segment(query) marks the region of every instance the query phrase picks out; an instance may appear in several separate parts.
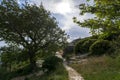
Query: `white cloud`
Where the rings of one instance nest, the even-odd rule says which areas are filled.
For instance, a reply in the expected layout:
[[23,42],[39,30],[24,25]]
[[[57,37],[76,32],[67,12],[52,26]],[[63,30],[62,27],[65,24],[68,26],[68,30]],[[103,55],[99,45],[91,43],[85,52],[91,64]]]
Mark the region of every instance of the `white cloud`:
[[72,12],[71,5],[70,5],[68,0],[63,0],[59,3],[55,4],[56,8],[55,6],[55,11],[58,13],[65,15],[65,14],[70,13]]
[[56,17],[61,26],[60,27],[64,30],[65,30],[68,35],[70,35],[70,40],[72,40],[79,37],[85,37],[90,36],[89,31],[89,29],[79,27],[77,24],[73,23],[73,19],[71,18],[75,17],[73,16],[78,17],[79,20],[84,21],[82,20],[87,19],[94,16],[95,15],[91,15],[87,14],[83,16],[79,16],[79,11],[80,11],[78,7],[76,9],[76,5],[77,7],[80,3],[84,3],[86,1],[84,0],[29,0],[32,2],[30,3],[35,3],[39,5],[40,5],[42,1],[43,5],[44,7],[45,5],[45,8],[51,12],[51,13],[56,14],[62,15],[64,17],[59,17],[59,19],[56,15]]
[[[42,4],[40,3],[42,2],[46,9],[55,14],[58,14],[63,16],[59,17],[56,16],[57,19],[60,24],[58,24],[63,26],[59,26],[64,30],[65,30],[68,35],[70,35],[70,38],[67,40],[70,41],[74,39],[82,37],[82,38],[85,37],[90,36],[89,31],[90,30],[86,28],[82,28],[78,26],[76,25],[78,24],[73,23],[72,17],[73,18],[74,16],[78,17],[79,20],[84,21],[82,20],[87,19],[94,16],[95,15],[86,14],[83,16],[79,16],[79,10],[77,6],[77,8],[75,7],[82,3],[85,3],[86,0],[27,0],[30,1],[31,4],[35,4],[34,3],[38,5]],[[19,2],[19,4],[23,2],[23,4],[25,0],[18,0]],[[2,46],[6,43],[2,42],[1,41],[0,46]],[[93,2],[92,0],[90,4],[93,4]]]

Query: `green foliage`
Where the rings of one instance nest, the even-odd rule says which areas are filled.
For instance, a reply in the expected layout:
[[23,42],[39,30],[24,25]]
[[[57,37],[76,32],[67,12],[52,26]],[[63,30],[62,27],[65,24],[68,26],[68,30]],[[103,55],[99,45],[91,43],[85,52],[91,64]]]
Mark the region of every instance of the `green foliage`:
[[48,71],[52,71],[56,70],[59,66],[60,65],[61,65],[63,61],[61,61],[63,60],[55,56],[51,56],[47,58],[46,58],[44,62],[43,63],[42,67],[43,69],[47,69]]
[[92,37],[88,37],[88,38],[81,39],[75,46],[75,53],[78,54],[76,53],[84,54],[89,52],[89,48],[96,40],[97,39],[92,39]]
[[13,76],[21,76],[29,74],[33,71],[31,67],[28,65],[24,67],[13,72],[15,75]]
[[25,49],[27,54],[29,55],[28,57],[31,64],[31,66],[36,67],[36,54],[39,50],[40,51],[48,53],[55,53],[56,51],[64,46],[66,42],[67,37],[64,31],[61,30],[59,26],[58,28],[57,22],[55,18],[51,16],[50,12],[44,9],[43,5],[38,6],[36,5],[29,4],[28,2],[25,2],[25,4],[20,6],[17,2],[16,0],[2,0],[0,6],[0,39],[9,43],[14,43],[21,46]]
[[120,50],[120,36],[116,37],[116,39],[112,40],[112,44],[113,50],[111,56],[115,58],[115,57],[119,56],[120,52],[119,54]]
[[63,51],[64,53],[63,52],[63,57],[66,57],[68,55],[72,55],[74,52],[74,46],[68,46],[66,47],[65,47]]
[[[28,77],[24,78],[27,80],[68,80],[68,73],[64,67],[63,64],[59,64],[61,65],[57,66],[57,69],[53,71],[48,73],[44,73],[44,75],[39,76],[35,75]],[[0,68],[0,79],[3,80],[10,80],[15,77],[21,76],[25,75],[23,76],[30,74],[31,73],[35,73],[31,71],[33,70],[29,67],[31,66],[27,66],[25,67],[13,72],[8,72],[4,69],[2,68]],[[38,72],[40,69],[37,69]]]
[[76,44],[74,49],[75,53],[76,54],[80,53],[80,54],[84,53],[84,49],[82,45],[83,45],[83,43],[89,39],[86,38],[84,39],[82,39]]
[[99,57],[91,57],[87,58],[87,62],[85,64],[84,61],[82,65],[82,63],[80,64],[73,64],[71,65],[76,71],[80,73],[85,80],[118,80],[120,79],[120,75],[119,71],[120,73],[120,67],[119,69],[120,65],[120,59],[119,55],[117,58],[112,58],[108,56],[101,56]]
[[95,39],[88,39],[88,40],[84,42],[82,46],[83,46],[84,50],[84,52],[89,52],[89,49],[92,44],[97,40]]
[[100,35],[99,38],[99,39],[110,40],[108,41],[116,40],[120,34],[119,32],[115,33],[105,33]]
[[87,5],[86,3],[80,4],[79,8],[81,12],[80,12],[81,14],[79,15],[85,15],[83,14],[89,13],[95,15],[95,17],[91,19],[84,20],[82,23],[82,21],[78,21],[75,17],[73,18],[76,23],[83,27],[86,27],[91,29],[91,33],[94,34],[109,33],[111,33],[120,32],[120,1],[118,0],[93,0],[94,2],[94,3],[92,6],[88,1]]
[[48,73],[44,73],[44,75],[38,76],[33,76],[27,79],[30,80],[69,80],[68,73],[63,65],[64,64],[62,64],[58,66],[57,69],[52,72]]
[[91,38],[89,39],[99,39],[99,35],[93,35],[89,37]]
[[106,40],[99,40],[97,41],[91,45],[90,49],[90,53],[93,55],[102,55],[106,53],[109,53],[110,49],[111,51],[112,46],[110,42]]
[[[1,56],[2,67],[4,67],[10,70],[11,71],[15,70],[16,69],[20,69],[18,68],[20,67],[26,65],[21,63],[24,63],[28,61],[28,56],[26,52],[25,54],[25,50],[22,49],[17,46],[13,45],[9,45],[7,46],[1,47],[0,52],[1,50],[1,54],[0,58]],[[16,66],[20,66],[18,67]]]
[[[0,67],[0,79],[3,80],[10,80],[15,77],[29,75],[27,74],[33,73],[33,72],[32,68],[28,65],[24,66],[21,68],[13,71],[9,71],[5,68],[4,67]],[[39,70],[39,68],[35,69],[38,70]]]
[[8,76],[9,72],[5,69],[7,68],[1,67],[0,68],[0,79],[3,80],[8,80]]

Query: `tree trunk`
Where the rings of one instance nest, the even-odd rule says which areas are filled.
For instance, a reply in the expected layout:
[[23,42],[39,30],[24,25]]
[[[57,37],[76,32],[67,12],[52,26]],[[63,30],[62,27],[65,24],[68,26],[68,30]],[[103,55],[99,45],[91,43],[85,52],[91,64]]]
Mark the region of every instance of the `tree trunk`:
[[35,70],[37,66],[36,65],[35,52],[31,51],[29,51],[29,55],[30,67],[34,70]]

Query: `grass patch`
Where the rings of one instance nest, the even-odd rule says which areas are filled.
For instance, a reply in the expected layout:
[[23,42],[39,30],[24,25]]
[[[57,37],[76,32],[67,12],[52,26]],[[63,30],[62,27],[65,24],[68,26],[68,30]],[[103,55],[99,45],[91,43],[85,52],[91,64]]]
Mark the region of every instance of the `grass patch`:
[[120,57],[114,58],[114,59],[108,56],[102,56],[100,57],[91,57],[87,59],[88,60],[84,62],[79,64],[73,64],[69,65],[71,66],[75,69],[83,76],[85,80],[120,80]]
[[68,77],[68,73],[64,67],[65,66],[61,65],[53,72],[43,74],[45,75],[39,76],[34,76],[26,80],[69,80]]
[[[34,72],[38,72],[42,70],[42,68],[37,68],[36,71],[33,72],[31,68],[30,69],[29,65],[17,70],[15,70],[11,72],[6,70],[6,68],[0,67],[0,80],[11,80],[13,78],[25,77],[25,80],[68,80],[68,73],[64,67],[62,63],[61,64],[56,66],[58,67],[54,70],[53,71],[44,73],[44,75],[39,76],[35,74],[34,73]],[[33,73],[33,75],[31,75],[28,79],[28,75],[30,74]]]
[[[27,66],[24,66],[23,68],[13,71],[8,71],[6,68],[0,67],[0,80],[11,80],[13,78],[21,76],[25,76],[30,74],[33,73],[32,69],[31,68],[28,64]],[[36,71],[33,71],[36,72],[40,70],[42,69],[40,68],[36,68]]]

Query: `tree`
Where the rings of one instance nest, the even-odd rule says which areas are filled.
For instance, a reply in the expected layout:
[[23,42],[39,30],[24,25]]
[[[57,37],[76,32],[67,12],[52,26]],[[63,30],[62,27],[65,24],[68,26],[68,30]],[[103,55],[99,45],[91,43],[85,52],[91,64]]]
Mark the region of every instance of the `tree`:
[[50,12],[44,9],[44,8],[41,4],[39,7],[35,5],[32,5],[27,2],[21,6],[18,4],[16,0],[2,0],[2,1],[0,5],[0,39],[6,41],[6,42],[10,42],[15,43],[23,47],[27,52],[29,56],[29,59],[31,67],[34,68],[36,67],[36,53],[40,51],[41,52],[53,53],[62,47],[63,47],[66,42],[67,37],[65,33],[58,27],[57,22],[55,18],[51,16]]
[[[94,0],[94,4],[90,5],[92,4],[81,4],[79,7],[81,11],[80,14],[83,15],[87,13],[94,14],[95,16],[94,18],[86,20],[83,21],[85,22],[78,21],[74,16],[74,21],[81,26],[84,27],[90,28],[92,33],[95,34],[99,33],[102,34],[100,33],[107,34],[116,33],[120,33],[120,0]],[[92,0],[88,0],[90,1]]]
[[[21,61],[25,61],[29,59],[27,59],[27,55],[25,55],[23,51],[25,50],[23,50],[16,45],[7,45],[9,46],[5,46],[0,48],[0,52],[1,56],[0,55],[1,58],[2,66],[9,69],[10,71],[15,63],[16,64],[17,64],[21,62]],[[23,54],[24,54],[24,55],[23,56]]]

